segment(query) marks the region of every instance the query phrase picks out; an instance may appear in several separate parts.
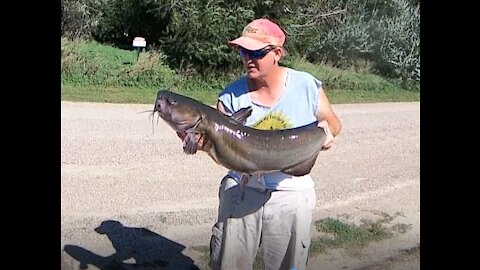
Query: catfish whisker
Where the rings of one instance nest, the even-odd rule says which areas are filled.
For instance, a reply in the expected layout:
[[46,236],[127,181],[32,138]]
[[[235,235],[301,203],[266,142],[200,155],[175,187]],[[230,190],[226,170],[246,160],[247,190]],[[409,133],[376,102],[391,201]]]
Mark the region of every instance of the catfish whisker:
[[148,110],[137,112],[140,113],[144,113],[149,112],[154,113],[155,111],[153,108],[152,110]]
[[[152,134],[154,134],[154,116],[156,112],[156,110],[154,109],[150,110],[146,110],[138,112],[139,113],[145,113],[149,112],[150,114],[148,116],[149,120],[153,121],[152,122]],[[157,123],[158,125],[158,121],[157,119]]]
[[[152,134],[154,134],[154,120],[155,110],[152,110],[152,112],[149,116],[149,120],[150,118],[152,122]],[[157,126],[158,124],[158,118],[157,120]]]

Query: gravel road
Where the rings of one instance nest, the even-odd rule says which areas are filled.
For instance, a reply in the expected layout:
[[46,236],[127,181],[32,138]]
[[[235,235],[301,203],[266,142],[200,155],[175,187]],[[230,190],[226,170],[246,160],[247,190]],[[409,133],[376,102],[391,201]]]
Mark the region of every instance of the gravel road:
[[[112,256],[137,251],[132,259],[127,260],[115,269],[181,269],[193,263],[204,270],[202,252],[193,247],[208,245],[218,205],[217,193],[220,180],[227,170],[214,162],[203,152],[192,155],[183,154],[181,142],[165,123],[142,112],[153,108],[153,104],[114,104],[61,102],[61,237],[62,269],[105,269]],[[408,103],[341,104],[333,106],[343,124],[343,129],[333,149],[320,153],[312,172],[318,196],[315,218],[346,217],[355,222],[368,218],[379,218],[382,212],[395,217],[390,223],[407,225],[408,231],[388,240],[370,245],[358,256],[352,256],[338,250],[312,257],[308,269],[419,269],[419,259],[394,259],[401,251],[420,245],[420,103]],[[95,231],[105,221],[104,225]]]

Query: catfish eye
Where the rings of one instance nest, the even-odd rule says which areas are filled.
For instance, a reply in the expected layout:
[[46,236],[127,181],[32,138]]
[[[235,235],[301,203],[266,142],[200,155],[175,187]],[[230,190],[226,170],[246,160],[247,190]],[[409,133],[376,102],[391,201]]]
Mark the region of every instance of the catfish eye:
[[171,98],[170,99],[169,97],[168,102],[170,105],[174,105],[177,104],[177,101]]

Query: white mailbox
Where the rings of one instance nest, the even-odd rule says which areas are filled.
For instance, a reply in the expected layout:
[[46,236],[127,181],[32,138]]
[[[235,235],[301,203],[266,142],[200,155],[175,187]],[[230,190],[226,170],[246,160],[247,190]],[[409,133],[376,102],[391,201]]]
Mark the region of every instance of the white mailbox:
[[146,47],[146,42],[145,38],[141,37],[135,37],[133,41],[133,47],[142,48]]
[[141,37],[135,37],[133,41],[133,45],[134,49],[137,53],[137,61],[138,61],[140,53],[146,46],[146,42],[145,38]]

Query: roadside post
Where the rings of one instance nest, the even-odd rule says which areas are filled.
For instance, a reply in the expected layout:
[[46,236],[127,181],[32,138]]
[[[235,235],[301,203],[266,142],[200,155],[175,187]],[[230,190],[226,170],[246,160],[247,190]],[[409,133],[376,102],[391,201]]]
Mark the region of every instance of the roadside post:
[[133,41],[133,46],[135,51],[137,51],[137,60],[138,62],[139,55],[142,50],[146,47],[146,42],[145,38],[141,37],[135,37]]

